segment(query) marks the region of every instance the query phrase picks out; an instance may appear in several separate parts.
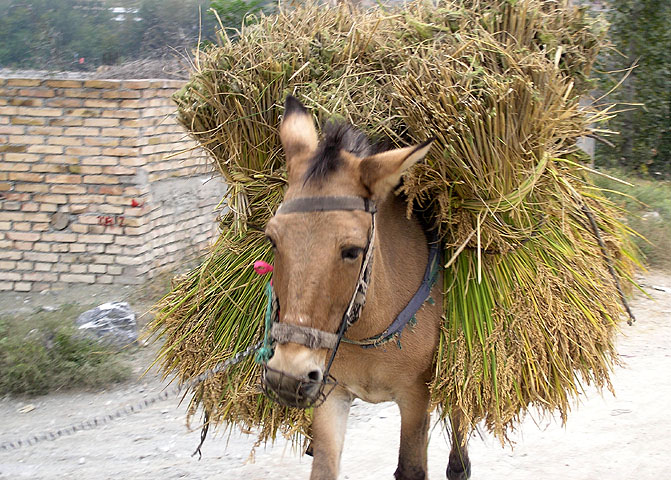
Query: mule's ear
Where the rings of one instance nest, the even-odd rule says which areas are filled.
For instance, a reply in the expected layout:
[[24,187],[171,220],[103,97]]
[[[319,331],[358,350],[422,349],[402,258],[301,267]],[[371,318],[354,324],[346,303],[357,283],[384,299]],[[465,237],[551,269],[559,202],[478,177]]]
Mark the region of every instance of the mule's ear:
[[362,182],[372,194],[372,198],[379,201],[385,198],[399,183],[402,175],[406,169],[423,159],[428,152],[434,139],[430,139],[418,145],[397,149],[380,153],[363,159],[360,164],[360,173]]
[[307,168],[307,162],[309,158],[309,154],[316,149],[318,142],[318,137],[312,116],[295,96],[288,95],[285,101],[284,108],[284,114],[280,126],[280,139],[286,156],[288,177],[290,183],[299,179],[303,174]]

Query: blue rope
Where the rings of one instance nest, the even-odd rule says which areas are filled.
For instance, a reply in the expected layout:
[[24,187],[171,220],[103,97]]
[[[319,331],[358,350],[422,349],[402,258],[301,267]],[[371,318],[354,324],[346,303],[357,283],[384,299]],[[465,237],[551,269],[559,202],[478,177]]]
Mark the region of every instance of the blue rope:
[[265,291],[267,299],[267,306],[265,316],[265,330],[263,344],[256,352],[255,357],[255,362],[258,364],[264,364],[268,362],[273,355],[272,340],[271,342],[270,333],[272,325],[272,320],[273,294],[271,282],[268,282]]

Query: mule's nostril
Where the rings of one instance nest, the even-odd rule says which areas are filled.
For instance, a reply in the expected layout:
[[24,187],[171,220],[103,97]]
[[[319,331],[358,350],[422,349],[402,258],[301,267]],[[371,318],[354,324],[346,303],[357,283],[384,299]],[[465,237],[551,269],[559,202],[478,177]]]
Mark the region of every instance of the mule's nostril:
[[307,374],[308,379],[313,382],[320,382],[322,379],[322,374],[321,370],[316,369],[311,371]]

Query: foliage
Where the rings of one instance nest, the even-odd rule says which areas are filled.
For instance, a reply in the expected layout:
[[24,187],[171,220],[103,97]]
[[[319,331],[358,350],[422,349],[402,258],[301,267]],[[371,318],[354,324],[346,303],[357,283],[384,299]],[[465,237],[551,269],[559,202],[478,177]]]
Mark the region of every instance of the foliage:
[[604,76],[601,87],[605,91],[613,87],[623,76],[622,70],[636,64],[635,68],[621,86],[612,93],[610,101],[618,103],[625,111],[612,120],[610,128],[621,134],[608,139],[615,144],[613,148],[601,143],[597,145],[597,162],[602,165],[617,166],[643,174],[660,172],[671,175],[671,28],[671,3],[667,0],[610,0],[607,16],[611,24],[610,39],[614,47],[603,60],[602,69],[619,72]]
[[[176,282],[172,292],[160,304],[152,329],[167,337],[159,359],[166,372],[176,371],[183,382],[255,342],[261,336],[263,282],[254,278],[250,268],[255,259],[272,260],[260,233],[283,196],[284,166],[277,128],[283,98],[290,93],[299,97],[320,121],[338,114],[373,135],[401,146],[437,137],[426,160],[407,174],[403,186],[406,196],[430,211],[440,230],[449,267],[444,270],[446,318],[431,387],[433,400],[445,416],[457,408],[469,420],[467,429],[482,421],[502,439],[530,404],[548,412],[558,408],[564,417],[585,383],[607,386],[615,355],[612,339],[621,310],[620,299],[585,210],[592,211],[620,278],[626,279],[632,266],[627,229],[614,218],[614,208],[588,180],[575,154],[575,139],[590,132],[590,124],[604,120],[604,112],[578,105],[589,84],[587,77],[600,45],[602,30],[564,2],[552,0],[496,1],[492,2],[445,0],[430,3],[416,1],[393,10],[362,11],[348,5],[327,9],[317,3],[281,9],[278,14],[243,27],[237,40],[201,51],[190,81],[176,96],[179,120],[208,151],[229,185],[220,242],[202,267]],[[262,441],[278,433],[306,432],[308,419],[299,412],[278,408],[266,410],[267,402],[255,388],[255,366],[248,364],[242,376],[238,370],[194,391],[192,406],[204,405],[214,423],[227,422],[259,426]]]
[[239,29],[246,17],[260,13],[269,14],[275,11],[275,2],[266,0],[212,0],[211,7],[216,13],[218,17],[221,21],[221,25],[226,29]]
[[[671,207],[671,182],[655,180],[631,174],[621,169],[606,171],[610,176],[596,175],[592,176],[596,185],[602,189],[607,197],[619,206],[621,215],[625,217],[627,225],[642,235],[635,237],[636,244],[645,257],[650,267],[667,269],[671,267]],[[613,178],[625,180],[629,185],[613,180]]]
[[[0,62],[0,66],[17,68],[64,69],[93,69],[102,64],[113,64],[131,59],[152,58],[168,54],[174,55],[175,50],[183,54],[196,47],[202,29],[202,37],[213,39],[215,20],[205,14],[210,2],[203,0],[0,0]],[[125,9],[124,13],[114,13],[112,7]],[[77,59],[84,57],[86,63],[80,64]]]
[[82,309],[71,305],[66,305],[53,312],[40,311],[28,316],[0,316],[0,395],[8,393],[38,395],[65,388],[84,387],[101,387],[127,379],[131,371],[112,350],[93,341],[77,335],[73,322]]

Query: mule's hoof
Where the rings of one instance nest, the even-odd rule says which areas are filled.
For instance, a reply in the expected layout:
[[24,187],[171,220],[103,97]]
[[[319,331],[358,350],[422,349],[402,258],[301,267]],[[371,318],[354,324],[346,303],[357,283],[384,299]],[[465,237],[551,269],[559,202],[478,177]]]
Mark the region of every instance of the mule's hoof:
[[448,463],[446,475],[448,480],[468,480],[471,475],[471,466],[470,461],[464,465],[459,463],[458,467],[452,467],[452,465]]
[[305,451],[305,454],[311,457],[313,457],[313,448],[312,441],[310,441]]

